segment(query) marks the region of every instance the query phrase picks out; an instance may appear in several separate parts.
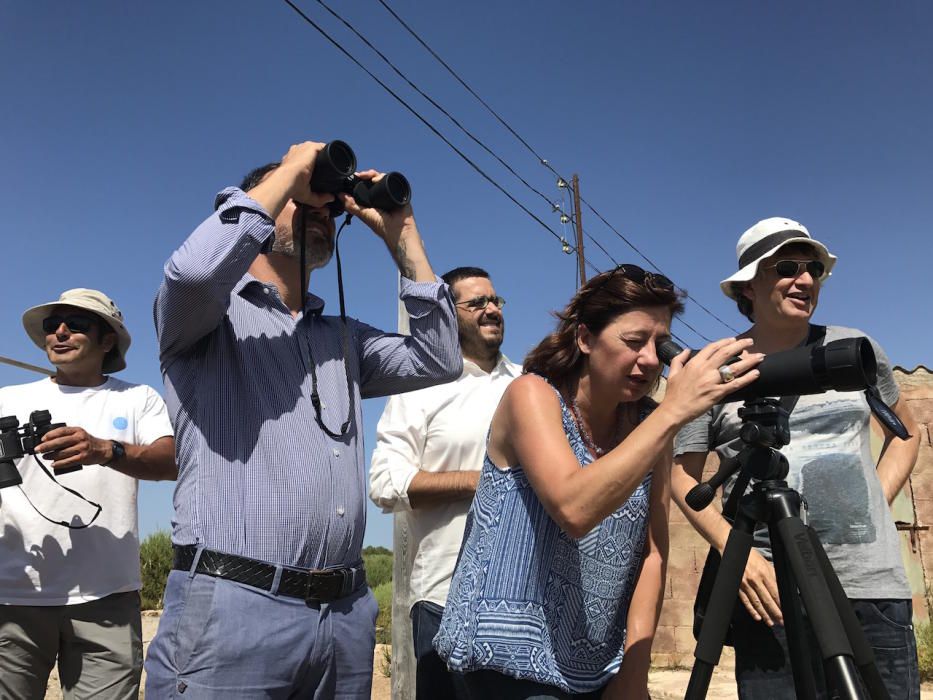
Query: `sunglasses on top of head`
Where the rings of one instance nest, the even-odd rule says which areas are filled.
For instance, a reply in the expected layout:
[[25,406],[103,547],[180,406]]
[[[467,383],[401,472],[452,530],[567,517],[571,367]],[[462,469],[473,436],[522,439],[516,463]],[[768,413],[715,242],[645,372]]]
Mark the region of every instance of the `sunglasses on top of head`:
[[645,270],[639,266],[632,264],[617,264],[606,276],[599,285],[592,290],[591,294],[595,296],[598,292],[602,290],[616,274],[621,273],[623,277],[649,289],[657,289],[667,291],[673,290],[675,286],[673,282],[663,274],[650,272]]

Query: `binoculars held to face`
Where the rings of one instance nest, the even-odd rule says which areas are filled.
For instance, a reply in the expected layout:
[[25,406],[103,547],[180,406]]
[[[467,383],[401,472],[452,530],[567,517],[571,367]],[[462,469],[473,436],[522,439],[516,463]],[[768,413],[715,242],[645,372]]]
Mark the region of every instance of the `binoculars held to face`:
[[[372,207],[386,211],[392,211],[400,208],[410,203],[411,189],[408,180],[399,172],[390,172],[378,181],[372,181],[359,178],[354,174],[357,166],[356,156],[348,144],[342,141],[337,140],[328,142],[316,158],[310,181],[310,188],[313,192],[335,194],[344,193],[350,195],[362,207]],[[332,215],[338,215],[345,209],[340,201],[336,200],[328,205]]]

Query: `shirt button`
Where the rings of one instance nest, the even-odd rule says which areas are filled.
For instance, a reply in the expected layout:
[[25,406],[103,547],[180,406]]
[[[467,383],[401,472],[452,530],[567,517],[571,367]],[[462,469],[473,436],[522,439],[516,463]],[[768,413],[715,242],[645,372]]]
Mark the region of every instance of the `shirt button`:
[[339,516],[343,517],[345,513],[345,508],[342,506],[338,506],[336,510],[336,511],[338,515]]
[[337,457],[341,456],[340,455],[340,451],[338,449],[334,448],[332,451],[334,456]]

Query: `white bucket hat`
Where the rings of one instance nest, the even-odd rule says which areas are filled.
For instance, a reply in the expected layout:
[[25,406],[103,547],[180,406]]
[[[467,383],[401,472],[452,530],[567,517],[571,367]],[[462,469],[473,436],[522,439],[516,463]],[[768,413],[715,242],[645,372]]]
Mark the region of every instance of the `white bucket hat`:
[[781,217],[772,217],[758,222],[741,235],[736,248],[739,270],[731,276],[721,282],[720,287],[724,294],[732,299],[736,298],[733,283],[750,281],[755,277],[760,262],[777,252],[781,248],[792,243],[803,243],[812,247],[825,268],[821,281],[829,277],[837,258],[829,252],[825,245],[811,237],[806,227],[795,221]]
[[68,306],[84,309],[94,314],[110,325],[117,335],[116,353],[110,352],[105,358],[101,373],[109,374],[126,368],[125,355],[131,343],[131,338],[123,322],[123,314],[113,301],[100,291],[89,289],[77,288],[63,292],[58,300],[30,308],[23,315],[22,319],[25,330],[34,343],[44,351],[46,346],[46,334],[42,326],[43,321],[56,306]]

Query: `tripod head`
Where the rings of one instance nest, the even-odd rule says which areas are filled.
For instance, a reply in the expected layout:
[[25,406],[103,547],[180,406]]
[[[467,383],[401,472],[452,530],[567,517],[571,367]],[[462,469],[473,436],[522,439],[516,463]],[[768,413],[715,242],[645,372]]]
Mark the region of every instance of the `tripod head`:
[[790,443],[789,413],[776,399],[764,398],[748,399],[738,411],[742,424],[739,435],[744,446],[735,457],[722,462],[717,472],[709,481],[701,483],[689,491],[685,500],[692,510],[701,511],[711,503],[717,490],[727,479],[741,469],[748,478],[738,480],[744,487],[750,479],[782,481],[788,475],[789,467],[786,457],[777,450]]

